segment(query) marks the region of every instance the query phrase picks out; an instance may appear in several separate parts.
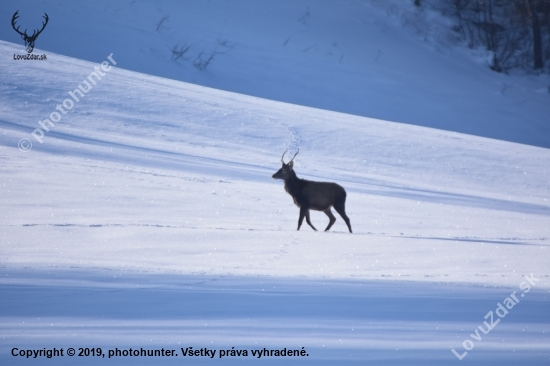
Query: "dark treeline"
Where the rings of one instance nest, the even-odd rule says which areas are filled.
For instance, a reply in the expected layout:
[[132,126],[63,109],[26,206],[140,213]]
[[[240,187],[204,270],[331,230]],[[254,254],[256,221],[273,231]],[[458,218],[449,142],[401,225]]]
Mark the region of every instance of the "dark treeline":
[[[472,48],[482,46],[492,52],[491,68],[498,72],[505,72],[513,68],[521,68],[532,71],[543,72],[550,72],[550,0],[430,0],[431,4],[441,9],[452,16],[456,22],[454,29]],[[419,0],[414,0],[415,5],[422,6],[429,1]]]

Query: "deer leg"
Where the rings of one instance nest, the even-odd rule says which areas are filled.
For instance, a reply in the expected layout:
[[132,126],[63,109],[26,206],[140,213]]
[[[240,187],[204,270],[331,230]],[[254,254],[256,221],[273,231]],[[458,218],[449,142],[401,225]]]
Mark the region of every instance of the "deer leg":
[[[299,217],[298,226],[297,230],[300,230],[300,228],[303,222],[304,216],[305,218],[307,211],[308,213],[308,209],[306,209],[303,207],[300,208],[300,213]],[[308,220],[309,222],[309,219]]]
[[336,220],[335,216],[332,213],[330,207],[328,209],[323,212],[328,216],[330,221],[328,225],[325,230],[326,231],[328,231],[333,225]]
[[317,230],[312,224],[310,220],[310,212],[311,211],[307,210],[305,215],[306,219],[306,221],[309,225],[314,231],[318,231]]
[[346,214],[345,209],[345,204],[340,204],[334,206],[335,209],[345,221],[349,229],[349,232],[352,233],[352,230],[350,220]]

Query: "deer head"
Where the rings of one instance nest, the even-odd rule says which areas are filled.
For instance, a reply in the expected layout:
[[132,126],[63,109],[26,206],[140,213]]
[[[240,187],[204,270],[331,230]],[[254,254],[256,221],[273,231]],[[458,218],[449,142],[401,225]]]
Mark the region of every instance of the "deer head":
[[272,176],[273,179],[280,179],[287,180],[290,176],[290,171],[292,170],[293,166],[293,161],[295,157],[298,153],[299,149],[289,162],[285,164],[284,160],[284,156],[288,150],[286,150],[283,154],[281,159],[282,165],[281,169],[280,169],[274,174]]
[[35,42],[38,36],[44,29],[48,22],[49,18],[46,12],[44,16],[45,21],[42,24],[42,29],[38,30],[34,30],[33,34],[31,36],[27,35],[27,29],[23,33],[19,30],[19,26],[16,27],[16,20],[19,16],[18,15],[18,10],[13,15],[11,24],[13,28],[21,37],[24,40],[26,49],[29,54],[33,51]]

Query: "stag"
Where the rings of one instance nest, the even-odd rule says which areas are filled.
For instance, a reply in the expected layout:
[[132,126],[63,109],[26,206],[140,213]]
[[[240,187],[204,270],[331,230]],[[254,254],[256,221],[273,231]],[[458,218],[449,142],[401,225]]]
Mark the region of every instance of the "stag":
[[346,223],[350,233],[352,233],[350,221],[345,211],[346,192],[343,187],[335,183],[310,181],[298,178],[293,169],[293,161],[299,151],[299,149],[289,162],[285,164],[284,157],[287,151],[286,150],[281,159],[282,167],[276,173],[272,175],[272,179],[282,179],[285,183],[285,189],[293,198],[295,204],[300,208],[300,212],[297,229],[299,231],[305,217],[308,224],[313,230],[317,231],[310,220],[310,209],[324,212],[328,217],[330,221],[325,231],[328,231],[333,225],[336,219],[331,210],[331,206],[339,213]]
[[33,34],[31,36],[27,35],[27,29],[23,33],[19,30],[19,26],[16,27],[16,21],[18,17],[18,10],[13,15],[11,23],[13,28],[21,37],[24,40],[26,49],[29,54],[33,52],[35,42],[40,33],[41,33],[47,25],[49,18],[46,12],[44,16],[45,22],[42,22],[42,29],[38,30],[34,30]]

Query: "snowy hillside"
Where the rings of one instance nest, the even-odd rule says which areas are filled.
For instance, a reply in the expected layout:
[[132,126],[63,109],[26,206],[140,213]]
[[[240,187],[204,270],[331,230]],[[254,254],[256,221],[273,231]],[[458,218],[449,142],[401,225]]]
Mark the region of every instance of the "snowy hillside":
[[[443,365],[459,362],[451,349],[463,356],[465,339],[476,343],[462,361],[468,364],[547,364],[550,350],[548,303],[549,277],[550,153],[547,149],[310,108],[216,90],[112,67],[81,100],[37,141],[32,133],[98,65],[48,52],[48,62],[1,62],[0,183],[2,187],[0,245],[0,364],[49,363],[44,357],[32,361],[12,354],[13,350],[99,347],[103,349],[175,349],[179,357],[163,358],[162,363],[181,364],[182,347],[252,350],[304,347],[309,355],[284,361],[296,364],[394,364]],[[280,183],[270,177],[280,166],[280,155],[285,149],[300,150],[295,167],[299,177],[340,183],[348,192],[347,210],[355,233],[350,235],[340,217],[331,232],[295,231],[298,211]],[[484,320],[484,316],[520,286],[531,274],[539,281],[496,327],[478,342],[469,337]],[[107,359],[56,357],[55,364],[101,364]],[[159,359],[117,356],[116,364],[152,364]],[[21,46],[0,41],[0,54],[16,53]],[[322,213],[312,212],[312,222],[322,228],[328,221]],[[24,137],[33,143],[31,151],[21,152],[16,145]],[[257,357],[217,357],[225,365]],[[280,364],[281,358],[271,357],[260,362]],[[213,360],[198,357],[199,364]]]
[[[369,117],[453,131],[549,148],[550,76],[502,75],[489,71],[486,51],[468,49],[457,42],[449,31],[450,21],[433,12],[420,11],[408,0],[314,1],[300,0],[270,1],[239,0],[183,1],[166,0],[150,2],[123,0],[99,0],[92,2],[5,0],[0,3],[0,39],[23,46],[20,37],[12,28],[9,19],[19,9],[21,29],[39,27],[44,12],[48,13],[51,22],[37,40],[37,53],[44,51],[99,63],[110,53],[116,54],[121,68],[264,98]],[[199,69],[213,55],[213,59],[204,70]]]
[[[0,166],[0,365],[206,364],[385,365],[547,365],[550,359],[550,144],[548,76],[498,74],[488,70],[484,51],[466,49],[450,37],[448,20],[439,14],[417,11],[408,0],[341,1],[106,1],[82,2],[9,0],[0,2]],[[281,154],[286,150],[295,157],[294,169],[300,178],[338,183],[347,190],[346,210],[354,230],[351,235],[339,215],[330,232],[314,231],[306,224],[296,232],[299,211],[279,180],[270,178],[280,167]],[[45,11],[51,20],[36,42],[34,54],[47,54],[47,61],[15,61],[13,55],[26,53],[9,20],[17,9],[21,28],[35,29]],[[323,212],[311,211],[311,221],[320,230],[329,222]],[[265,354],[285,349],[297,352],[293,357]],[[209,356],[187,356],[190,346]],[[53,348],[65,354],[46,358]]]

